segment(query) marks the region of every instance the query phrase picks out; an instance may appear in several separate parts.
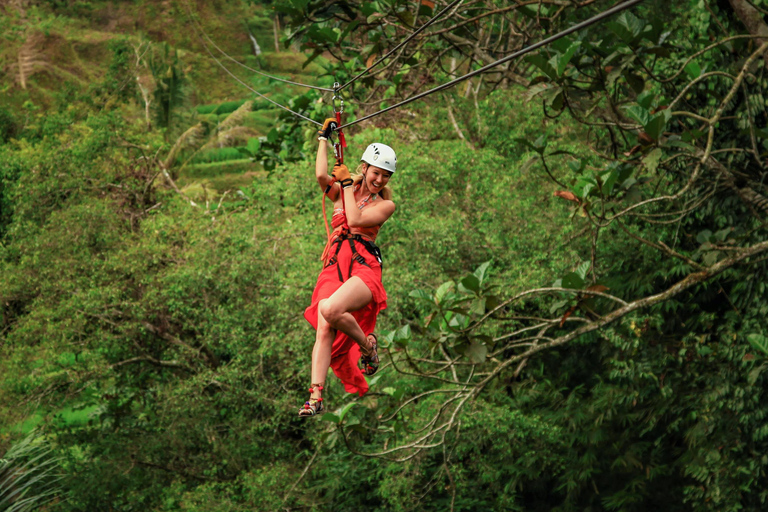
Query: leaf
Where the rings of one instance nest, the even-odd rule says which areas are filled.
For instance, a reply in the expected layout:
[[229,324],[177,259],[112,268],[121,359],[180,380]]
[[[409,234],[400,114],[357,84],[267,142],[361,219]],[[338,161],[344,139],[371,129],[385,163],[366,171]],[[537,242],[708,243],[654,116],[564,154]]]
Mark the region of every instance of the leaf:
[[704,255],[703,260],[702,258],[703,263],[707,266],[711,266],[715,264],[718,260],[720,256],[720,252],[718,251],[711,251]]
[[560,197],[569,201],[572,201],[577,203],[577,204],[581,202],[579,198],[572,192],[568,191],[556,191],[552,194],[557,197]]
[[410,324],[406,324],[399,328],[396,332],[394,336],[394,342],[402,346],[406,346],[408,341],[411,337],[411,331]]
[[570,317],[577,308],[577,306],[572,306],[566,311],[562,317],[560,322],[559,327],[563,327],[564,324],[568,317]]
[[527,91],[524,95],[525,101],[529,102],[536,96],[540,94],[553,87],[551,84],[545,82],[543,83],[538,83],[529,87]]
[[550,79],[554,81],[558,78],[558,74],[556,70],[548,60],[541,54],[536,54],[530,55],[523,59],[534,65],[547,75]]
[[461,285],[465,288],[473,292],[478,293],[480,289],[480,280],[473,274],[467,276],[461,280]]
[[567,300],[562,300],[554,302],[550,308],[550,313],[553,314],[557,311],[559,310],[570,303],[570,300],[565,299]]
[[448,281],[439,286],[435,293],[434,298],[435,303],[439,306],[442,305],[443,302],[448,293],[453,289],[455,285],[453,281]]
[[332,413],[326,413],[321,415],[321,420],[331,422],[338,425],[341,423],[341,420],[336,414]]
[[642,161],[645,166],[650,172],[654,173],[658,167],[661,158],[663,154],[662,149],[656,148],[645,156]]
[[557,72],[558,78],[562,76],[568,64],[577,50],[578,50],[581,45],[581,41],[576,41],[570,45],[568,49],[558,58],[557,63]]
[[488,350],[486,346],[480,343],[472,342],[467,348],[465,352],[470,361],[476,364],[480,364],[485,362]]
[[247,143],[246,146],[247,150],[251,152],[252,155],[255,155],[259,150],[261,146],[261,142],[258,139],[254,138],[250,138]]
[[488,296],[485,300],[485,306],[487,311],[493,310],[494,309],[499,306],[501,302],[498,297],[494,296]]
[[488,268],[490,267],[491,259],[481,264],[473,273],[478,279],[481,285],[484,282]]
[[591,266],[591,264],[589,261],[585,261],[580,264],[576,271],[577,275],[582,279],[586,279],[586,275],[589,270]]
[[585,199],[593,189],[597,187],[597,183],[595,179],[591,177],[581,176],[577,181],[574,187],[574,192],[578,195],[583,199]]
[[557,86],[544,91],[541,95],[547,107],[551,108],[558,111],[562,109],[564,100],[562,88]]
[[601,188],[603,194],[607,196],[611,194],[614,186],[618,179],[619,173],[619,168],[613,168],[608,171],[601,174],[602,185]]
[[548,142],[547,140],[547,136],[548,135],[544,134],[539,137],[533,142],[533,146],[536,150],[538,153],[543,154]]
[[752,333],[747,336],[747,340],[753,348],[760,351],[768,357],[768,337],[761,334],[756,333]]
[[664,110],[654,115],[644,126],[645,132],[654,140],[658,140],[665,128],[667,123],[671,117],[671,112],[668,110]]
[[434,302],[434,297],[427,292],[421,289],[414,289],[409,294],[410,297],[423,300],[430,302]]
[[351,402],[342,407],[338,414],[339,418],[339,423],[342,422],[348,411],[355,405],[356,405],[356,402]]
[[724,242],[729,234],[733,231],[733,227],[729,227],[718,231],[714,234],[715,239],[720,242]]
[[368,382],[369,387],[373,387],[380,379],[382,375],[381,371],[375,375],[370,377],[365,377]]
[[654,100],[656,96],[654,92],[649,90],[637,95],[637,102],[643,109],[650,110],[653,104],[653,100]]
[[640,94],[644,90],[645,86],[645,81],[641,76],[631,72],[625,71],[623,75],[632,89],[636,94]]
[[651,120],[650,112],[645,108],[639,105],[630,105],[632,106],[623,107],[629,117],[636,121],[640,124],[644,126]]
[[483,315],[486,311],[485,306],[486,300],[482,297],[478,297],[472,301],[470,308],[470,312],[479,315]]
[[698,234],[696,240],[701,244],[703,244],[709,242],[712,236],[712,232],[709,230],[704,230],[699,233]]
[[581,174],[583,171],[585,167],[585,162],[582,158],[577,160],[568,162],[568,166],[573,172],[577,174]]
[[382,392],[390,396],[392,396],[393,399],[398,400],[401,398],[404,393],[404,389],[401,388],[387,387],[382,390]]
[[750,385],[754,385],[762,372],[768,369],[768,364],[764,364],[750,371],[747,377],[747,380]]
[[621,38],[627,44],[631,43],[642,34],[646,24],[643,20],[641,20],[629,11],[624,11],[614,21],[606,23],[609,29]]
[[584,279],[575,272],[571,272],[562,277],[562,287],[572,289],[580,289],[584,287],[585,283]]
[[684,69],[684,70],[692,80],[698,78],[701,74],[702,69],[700,65],[695,61],[691,61]]

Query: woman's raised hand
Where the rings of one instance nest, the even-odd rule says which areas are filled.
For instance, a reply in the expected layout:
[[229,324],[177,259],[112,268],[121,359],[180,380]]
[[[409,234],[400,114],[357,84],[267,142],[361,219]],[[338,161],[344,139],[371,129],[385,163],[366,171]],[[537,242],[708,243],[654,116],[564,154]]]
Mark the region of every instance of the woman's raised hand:
[[328,140],[332,133],[337,129],[338,125],[336,118],[327,118],[324,122],[322,128],[318,132],[318,140]]
[[332,176],[341,184],[342,188],[345,188],[353,184],[349,171],[346,165],[336,163],[333,168]]

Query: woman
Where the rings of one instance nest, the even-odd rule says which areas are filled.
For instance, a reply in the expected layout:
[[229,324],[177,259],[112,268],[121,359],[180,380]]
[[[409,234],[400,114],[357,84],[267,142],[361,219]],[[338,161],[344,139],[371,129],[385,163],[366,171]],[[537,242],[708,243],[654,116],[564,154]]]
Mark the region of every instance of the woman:
[[[377,143],[369,145],[362,157],[357,176],[351,177],[345,165],[334,166],[332,177],[328,175],[327,139],[335,126],[335,119],[328,119],[319,133],[319,145],[316,160],[316,178],[320,187],[334,203],[332,222],[334,230],[323,254],[324,267],[318,278],[311,304],[305,311],[304,315],[317,331],[312,357],[310,398],[299,411],[299,416],[313,416],[323,410],[322,392],[329,365],[341,380],[347,392],[365,394],[369,387],[363,375],[373,375],[378,368],[377,339],[373,333],[378,312],[386,308],[386,293],[381,282],[381,262],[380,253],[374,242],[380,226],[394,213],[395,205],[391,200],[391,192],[386,186],[396,169],[396,155],[390,146]],[[362,368],[358,369],[358,357]]]

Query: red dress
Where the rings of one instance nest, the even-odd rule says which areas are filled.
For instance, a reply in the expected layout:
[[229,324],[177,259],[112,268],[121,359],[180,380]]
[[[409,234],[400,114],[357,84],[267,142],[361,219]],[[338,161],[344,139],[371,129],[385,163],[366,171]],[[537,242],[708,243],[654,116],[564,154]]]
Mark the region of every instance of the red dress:
[[[304,311],[304,317],[316,330],[318,323],[318,304],[320,300],[328,298],[351,276],[357,276],[367,285],[372,294],[372,300],[362,309],[351,313],[365,334],[374,332],[378,313],[386,307],[387,296],[382,283],[382,269],[379,259],[370,252],[360,240],[344,239],[346,219],[343,209],[335,209],[332,219],[333,232],[331,244],[328,248],[329,256],[324,263],[324,267],[319,276],[312,297],[311,305]],[[347,392],[363,395],[368,391],[368,384],[358,366],[360,355],[359,345],[342,332],[338,330],[333,343],[330,365],[334,373],[342,382]],[[373,242],[380,226],[358,229],[363,238]],[[368,203],[370,196],[357,204],[362,210]]]

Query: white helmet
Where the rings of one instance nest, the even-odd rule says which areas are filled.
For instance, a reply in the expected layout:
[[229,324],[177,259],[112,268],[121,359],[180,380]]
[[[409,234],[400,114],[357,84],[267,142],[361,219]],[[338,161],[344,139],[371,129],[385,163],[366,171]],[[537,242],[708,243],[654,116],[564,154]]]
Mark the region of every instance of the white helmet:
[[362,156],[361,161],[365,162],[381,169],[394,173],[396,169],[396,164],[397,160],[395,152],[390,146],[379,143],[371,143],[366,149]]

